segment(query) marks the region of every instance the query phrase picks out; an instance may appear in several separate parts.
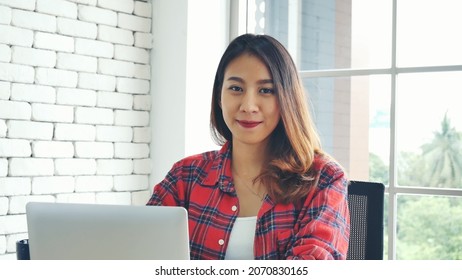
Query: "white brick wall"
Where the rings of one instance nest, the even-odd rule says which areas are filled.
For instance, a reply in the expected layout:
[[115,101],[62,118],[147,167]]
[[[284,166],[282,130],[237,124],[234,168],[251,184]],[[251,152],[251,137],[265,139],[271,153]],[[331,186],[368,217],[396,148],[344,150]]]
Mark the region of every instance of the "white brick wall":
[[97,35],[97,25],[94,23],[90,23],[72,19],[64,18],[58,18],[57,23],[57,31],[61,34],[70,36],[75,37],[80,37],[92,39],[96,39]]
[[27,177],[9,177],[1,178],[0,176],[0,196],[6,196],[27,195],[31,194],[31,178]]
[[29,141],[25,140],[13,139],[6,139],[0,138],[0,157],[29,157],[31,154],[31,149]]
[[78,78],[78,74],[72,71],[60,70],[52,68],[36,68],[35,73],[35,82],[38,84],[53,86],[58,87],[58,86],[65,87],[76,87]]
[[36,104],[32,104],[32,119],[36,121],[54,122],[58,122],[71,123],[74,118],[74,111],[73,107],[69,106],[60,105],[42,104],[38,103]]
[[8,82],[6,82],[0,81],[0,99],[7,99],[9,98],[11,93],[11,88],[10,90],[11,84]]
[[134,100],[133,109],[143,111],[152,109],[151,108],[151,100],[150,96],[146,95],[136,95],[135,97],[134,95]]
[[0,137],[5,137],[6,135],[7,129],[6,122],[4,120],[0,120]]
[[96,203],[101,204],[119,204],[130,205],[131,203],[131,193],[129,192],[108,192],[104,193],[97,193],[96,196]]
[[84,72],[91,72],[96,73],[97,67],[97,58],[88,56],[79,55],[64,53],[59,53],[56,67],[60,69],[69,70],[79,71]]
[[114,55],[114,48],[113,44],[107,42],[103,42],[95,40],[83,39],[76,38],[75,41],[75,53],[78,54],[93,56],[99,57],[112,58]]
[[16,121],[12,120],[8,122],[8,138],[34,139],[47,140],[51,140],[53,135],[53,124],[51,123],[40,122],[26,121]]
[[151,3],[136,1],[138,2],[135,2],[134,10],[134,14],[140,16],[151,18],[152,12],[152,7]]
[[137,160],[133,160],[134,168],[134,173],[137,174],[150,174],[151,170],[151,166],[150,161],[149,159],[141,159]]
[[59,123],[55,125],[54,140],[61,141],[91,141],[95,140],[96,131],[95,127],[90,125],[70,124]]
[[133,173],[133,161],[130,159],[126,160],[122,159],[110,159],[108,160],[102,159],[98,160],[97,161],[97,174],[100,175],[111,175],[109,174],[118,175],[127,175]]
[[29,201],[128,204],[143,205],[149,197],[150,189],[148,182],[151,167],[149,145],[151,141],[149,122],[150,101],[150,54],[153,38],[151,31],[152,1],[124,0],[0,0],[0,259],[14,258],[16,240],[27,238],[25,207]]
[[54,174],[54,163],[52,159],[27,158],[11,158],[9,161],[9,176],[13,177],[16,176],[30,176],[28,177],[37,176],[50,176]]
[[132,127],[120,126],[97,126],[96,131],[96,140],[98,141],[121,142],[130,142],[135,139],[133,139],[133,129]]
[[33,178],[32,183],[32,194],[36,195],[51,194],[64,193],[68,193],[73,192],[75,188],[74,177],[68,176],[54,176],[52,177],[39,177]]
[[[0,215],[6,215],[8,213],[9,205],[9,199],[6,197],[0,197]],[[3,250],[2,252],[1,239],[0,242],[0,254],[3,254],[4,252]]]
[[145,94],[149,93],[150,87],[149,81],[145,80],[128,78],[118,78],[117,81],[117,90],[120,92],[139,94]]
[[0,24],[10,24],[11,20],[11,17],[12,9],[8,7],[2,6],[0,6]]
[[19,101],[25,101],[33,103],[56,103],[56,90],[54,87],[29,84],[13,83],[11,87],[11,95],[10,100]]
[[88,106],[92,107],[96,105],[96,91],[92,90],[85,89],[65,88],[58,88],[56,95],[56,103],[61,104],[79,106]]
[[10,62],[11,58],[11,51],[10,47],[4,44],[0,44],[0,62]]
[[56,32],[56,17],[48,15],[33,12],[14,9],[12,12],[12,18],[11,25],[15,26],[35,30],[43,31],[48,32],[52,32],[50,33]]
[[115,125],[130,126],[148,126],[149,122],[149,113],[144,111],[137,111],[119,110],[115,110],[115,118],[114,123]]
[[97,95],[97,106],[111,108],[124,109],[128,109],[126,110],[132,109],[134,101],[134,97],[132,94],[128,94],[113,92],[108,92],[100,91]]
[[74,158],[70,159],[55,159],[55,174],[58,175],[94,175],[96,172],[96,161],[93,159],[81,159]]
[[17,46],[13,46],[11,49],[12,53],[12,57],[11,61],[12,63],[29,65],[33,66],[54,67],[56,63],[56,53],[53,51],[35,49]]
[[1,177],[6,176],[7,176],[8,172],[8,160],[5,158],[0,158],[0,175]]
[[108,10],[101,8],[89,6],[80,6],[79,9],[79,19],[83,21],[90,22],[98,24],[102,24],[106,25],[115,26],[117,25],[117,13],[113,11]]
[[34,42],[34,47],[42,49],[46,49],[58,51],[69,52],[74,52],[74,38],[66,36],[41,32],[36,32]]
[[113,110],[104,108],[94,108],[82,107],[78,107],[75,111],[75,122],[77,123],[92,124],[113,124],[114,120],[114,114]]
[[119,45],[115,45],[114,52],[114,58],[127,61],[131,61],[143,64],[145,64],[149,63],[149,54],[148,50],[141,48],[129,46]]
[[106,91],[114,91],[115,89],[116,79],[114,76],[97,74],[85,73],[80,73],[79,76],[79,83],[78,85],[80,88],[91,89]]
[[74,155],[74,146],[72,142],[58,141],[34,141],[32,144],[32,153],[34,157],[41,158],[72,158]]
[[122,175],[120,176],[114,176],[114,188],[119,191],[124,191],[145,190],[148,186],[148,176],[146,175]]
[[34,32],[31,30],[5,25],[0,25],[0,34],[2,34],[2,36],[0,36],[0,43],[29,47],[32,45]]
[[132,62],[120,61],[108,59],[100,58],[98,63],[99,69],[99,73],[117,76],[133,77],[135,73],[135,64]]
[[36,5],[36,11],[42,13],[71,18],[77,18],[77,5],[73,3],[67,1],[57,0],[37,0]]
[[107,142],[75,142],[75,156],[81,158],[114,158],[114,144]]
[[75,191],[78,192],[90,192],[99,191],[108,192],[112,190],[113,188],[113,176],[79,176],[76,178],[75,187]]
[[100,25],[98,28],[98,34],[97,39],[103,41],[105,41],[116,44],[133,45],[134,41],[134,37],[133,32],[127,30],[109,26]]
[[4,0],[0,0],[0,5],[5,5],[9,6],[13,8],[18,8],[28,10],[34,10],[35,8],[35,0],[24,0],[18,1]]
[[135,127],[134,129],[134,133],[133,142],[140,143],[150,143],[151,141],[151,129],[148,127]]
[[134,8],[134,1],[128,0],[120,0],[116,1],[110,0],[98,0],[98,6],[99,6],[103,8],[111,9],[120,12],[128,13],[130,14],[133,12]]
[[0,100],[0,119],[30,119],[31,115],[31,107],[29,103],[23,102],[18,102],[6,101]]
[[[34,70],[31,66],[27,66],[15,64],[4,63],[0,63],[0,80],[4,81],[17,82],[32,83],[34,80]],[[0,28],[0,34],[2,33],[1,29],[1,25]]]
[[119,12],[118,19],[118,26],[119,28],[123,28],[134,31],[146,32],[150,32],[151,28],[151,19],[147,18],[131,15],[120,13]]

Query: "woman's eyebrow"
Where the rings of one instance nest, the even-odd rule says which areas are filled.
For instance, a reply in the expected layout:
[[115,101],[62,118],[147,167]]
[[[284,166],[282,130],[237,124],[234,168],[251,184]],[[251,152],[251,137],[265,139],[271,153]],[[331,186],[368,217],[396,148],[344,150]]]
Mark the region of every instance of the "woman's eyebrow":
[[256,83],[261,84],[269,84],[269,83],[273,84],[273,80],[271,79],[263,79],[261,80],[260,80]]
[[244,83],[244,80],[242,78],[234,76],[230,76],[232,77],[227,78],[227,81],[234,81],[242,83]]
[[[227,81],[234,81],[242,83],[245,83],[244,79],[240,78],[241,77],[232,76],[228,78],[227,77]],[[272,85],[273,81],[272,79],[262,79],[257,81],[257,84],[267,84],[271,83]]]

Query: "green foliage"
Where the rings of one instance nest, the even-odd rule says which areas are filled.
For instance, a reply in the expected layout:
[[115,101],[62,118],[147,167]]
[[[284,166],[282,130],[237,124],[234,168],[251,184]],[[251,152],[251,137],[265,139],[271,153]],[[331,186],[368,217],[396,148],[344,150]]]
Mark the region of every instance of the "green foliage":
[[423,174],[425,164],[421,155],[416,154],[411,152],[400,152],[398,156],[398,184],[402,186],[426,186],[425,182],[422,177],[422,172]]
[[[423,259],[462,260],[462,198],[426,196],[399,196],[398,206],[397,251],[397,258],[417,260]],[[435,132],[432,140],[421,146],[421,153],[401,152],[398,156],[398,184],[402,186],[440,187],[462,188],[462,133],[453,128],[449,119],[446,114],[441,123],[441,130]],[[388,173],[389,167],[376,155],[370,153],[370,180],[388,183]]]
[[459,198],[451,202],[451,198],[445,197],[436,197],[425,196],[421,197],[406,197],[398,203],[399,207],[398,210],[397,255],[398,259],[427,259],[458,260],[462,259],[462,199]]
[[460,187],[462,184],[462,138],[461,133],[457,132],[455,128],[451,126],[449,118],[445,115],[441,125],[441,131],[434,132],[434,137],[432,141],[422,146],[422,154],[425,165],[424,169],[426,172],[422,174],[428,185],[436,187]]
[[462,188],[462,133],[457,131],[451,124],[449,119],[446,114],[441,123],[441,130],[434,132],[434,138],[429,142],[421,146],[421,155],[410,152],[401,152],[398,157],[398,184],[405,186],[413,186],[436,187],[440,188],[445,187],[458,188]]
[[384,163],[380,157],[370,152],[369,157],[369,176],[370,181],[383,183],[387,186],[389,178],[388,180],[389,175],[388,170],[388,166]]

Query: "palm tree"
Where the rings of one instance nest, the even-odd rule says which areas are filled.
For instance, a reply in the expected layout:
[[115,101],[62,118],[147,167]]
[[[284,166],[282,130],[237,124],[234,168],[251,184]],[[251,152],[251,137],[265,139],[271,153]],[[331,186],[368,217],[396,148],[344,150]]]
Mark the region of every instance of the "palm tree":
[[451,127],[450,119],[448,117],[446,113],[441,123],[441,131],[434,132],[434,137],[432,141],[422,146],[422,154],[426,163],[426,167],[424,171],[423,178],[425,182],[434,187],[457,187],[462,188],[462,134],[456,131],[455,127]]

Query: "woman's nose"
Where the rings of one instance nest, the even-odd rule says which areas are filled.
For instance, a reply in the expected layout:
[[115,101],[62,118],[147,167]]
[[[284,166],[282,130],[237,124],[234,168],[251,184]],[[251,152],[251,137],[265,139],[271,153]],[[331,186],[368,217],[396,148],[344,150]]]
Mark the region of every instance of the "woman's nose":
[[242,100],[240,108],[241,111],[249,113],[258,111],[258,98],[257,93],[256,93],[251,90],[247,90],[244,94]]

